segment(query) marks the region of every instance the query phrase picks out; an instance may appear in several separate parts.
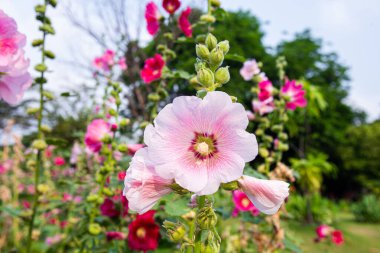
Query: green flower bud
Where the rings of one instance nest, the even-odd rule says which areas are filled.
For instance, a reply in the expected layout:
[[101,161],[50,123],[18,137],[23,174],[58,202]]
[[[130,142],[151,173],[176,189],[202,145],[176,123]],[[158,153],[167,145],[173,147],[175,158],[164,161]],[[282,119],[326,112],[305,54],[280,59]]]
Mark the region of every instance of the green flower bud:
[[219,0],[211,0],[211,5],[214,7],[220,7],[221,3]]
[[39,112],[39,108],[27,108],[27,114],[30,114],[28,115],[33,114],[34,114]]
[[263,137],[263,141],[271,143],[273,142],[273,137],[268,135],[266,135]]
[[189,81],[190,85],[191,85],[195,86],[199,84],[196,76],[192,77]]
[[221,186],[224,190],[233,191],[238,189],[239,187],[238,182],[236,181],[231,181],[233,182],[226,183],[222,183]]
[[283,130],[283,126],[281,125],[275,125],[271,127],[271,129],[272,131],[277,133],[282,131]]
[[42,84],[47,83],[47,79],[45,78],[39,77],[34,79],[36,83]]
[[278,136],[280,140],[285,141],[288,139],[288,135],[286,133],[282,132],[281,133],[280,132]]
[[259,153],[261,157],[265,158],[269,156],[269,152],[268,149],[262,147],[260,148],[259,149]]
[[222,50],[218,48],[216,48],[212,50],[210,54],[209,63],[211,67],[211,68],[215,69],[219,67],[223,62],[224,58],[224,54]]
[[92,194],[90,195],[86,198],[86,200],[87,202],[92,203],[92,202],[96,202],[96,201],[98,197],[98,195]]
[[42,125],[41,128],[42,131],[46,133],[50,133],[52,130],[49,126],[45,125]]
[[40,139],[36,139],[38,140],[34,140],[32,144],[32,147],[38,150],[43,150],[47,148],[47,144],[44,140]]
[[39,72],[45,72],[47,70],[47,66],[45,64],[41,63],[39,65],[38,63],[35,67],[35,70]]
[[171,40],[173,39],[173,34],[171,33],[165,33],[163,34],[166,39]]
[[55,8],[57,5],[57,0],[49,0],[49,4],[53,7]]
[[41,39],[37,39],[32,41],[32,46],[35,47],[39,46],[43,44],[43,40]]
[[26,164],[26,165],[28,169],[32,169],[36,167],[37,163],[36,164],[36,160],[28,160]]
[[176,58],[176,54],[173,50],[167,49],[164,51],[164,55],[168,57],[169,58],[174,59]]
[[181,241],[184,237],[186,233],[186,231],[183,225],[179,223],[176,223],[165,220],[163,223],[163,226],[167,231],[168,236],[172,241],[177,242]]
[[127,152],[128,150],[128,149],[127,145],[123,144],[119,144],[118,147],[118,151],[122,152],[123,153]]
[[212,207],[208,206],[206,206],[200,210],[198,215],[197,218],[197,222],[200,228],[206,230],[212,229],[216,224],[217,222],[217,217]]
[[49,100],[52,100],[56,97],[53,95],[54,94],[48,91],[44,90],[43,92],[43,96]]
[[215,82],[222,85],[223,84],[227,83],[230,79],[229,67],[228,66],[226,67],[222,67],[217,70],[215,74]]
[[195,40],[197,44],[198,43],[205,43],[206,35],[203,34],[201,35],[196,36]]
[[230,48],[229,43],[229,41],[225,40],[220,42],[217,44],[217,48],[218,46],[223,52],[225,56],[228,52]]
[[102,230],[100,225],[96,223],[91,223],[90,225],[89,223],[88,230],[91,235],[96,235],[100,234],[101,230]]
[[55,30],[54,29],[51,25],[47,24],[43,24],[43,25],[39,27],[39,30],[46,33],[51,34],[55,35],[53,34],[55,34]]
[[278,149],[278,150],[284,152],[289,150],[289,145],[285,143],[279,142]]
[[209,50],[213,50],[216,46],[218,42],[216,37],[213,34],[209,33],[208,33],[205,40],[205,43]]
[[263,135],[264,134],[264,130],[262,129],[257,129],[255,132],[256,135],[259,136]]
[[125,127],[130,124],[131,121],[129,120],[131,119],[125,118],[121,120],[119,125],[121,126],[119,127]]
[[194,66],[195,66],[195,69],[197,73],[200,69],[207,68],[207,64],[206,66],[205,62],[201,61],[202,60],[197,59],[197,61]]
[[52,51],[46,50],[45,49],[44,54],[45,56],[51,59],[54,59],[55,57],[55,55]]
[[148,95],[148,99],[153,102],[157,102],[161,100],[159,99],[161,99],[159,94],[155,93],[151,93]]
[[201,68],[197,73],[197,79],[199,83],[203,86],[207,88],[213,86],[214,84],[214,75],[212,71],[210,69],[206,68]]
[[207,46],[201,44],[197,44],[196,47],[196,55],[203,60],[208,60],[209,56],[210,56],[210,52],[208,48],[207,47]]
[[251,93],[256,94],[257,94],[258,90],[257,87],[252,87],[251,89]]
[[108,110],[108,113],[112,116],[116,116],[117,113],[116,110],[115,110],[111,108]]
[[96,173],[95,180],[97,183],[101,183],[104,179],[104,175],[103,175],[100,173]]
[[233,103],[237,102],[238,101],[237,97],[233,96],[230,96],[231,99]]
[[35,6],[35,11],[38,13],[43,13],[41,14],[45,13],[46,9],[46,6],[44,5],[39,5]]
[[102,192],[107,196],[109,196],[109,197],[114,195],[114,192],[108,188],[105,187],[105,189],[104,187]]

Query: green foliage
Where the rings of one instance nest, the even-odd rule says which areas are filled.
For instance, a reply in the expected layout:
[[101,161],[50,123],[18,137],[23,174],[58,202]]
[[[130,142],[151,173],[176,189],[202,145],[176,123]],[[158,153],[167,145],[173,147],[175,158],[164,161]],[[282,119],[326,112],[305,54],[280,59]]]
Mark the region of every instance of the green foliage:
[[344,167],[351,178],[351,180],[360,185],[362,188],[370,190],[377,194],[380,194],[380,156],[379,158],[380,150],[380,121],[377,121],[371,124],[366,124],[359,126],[354,126],[348,129],[345,135],[346,140],[340,149],[340,153],[343,161]]
[[[314,194],[309,197],[311,210],[314,222],[324,224],[331,224],[334,220],[339,209],[339,208],[334,202],[322,197],[320,194]],[[308,207],[307,198],[303,196],[295,194],[292,194],[289,198],[288,203],[287,201],[286,207],[289,212],[297,221],[304,222],[308,221]]]
[[354,214],[357,221],[366,222],[380,222],[380,199],[374,195],[366,195],[357,203],[353,205],[352,210]]

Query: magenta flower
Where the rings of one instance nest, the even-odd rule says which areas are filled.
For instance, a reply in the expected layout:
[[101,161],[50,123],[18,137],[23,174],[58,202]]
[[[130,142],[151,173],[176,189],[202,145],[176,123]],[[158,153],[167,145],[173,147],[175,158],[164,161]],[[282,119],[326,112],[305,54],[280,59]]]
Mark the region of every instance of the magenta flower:
[[102,204],[100,206],[100,210],[102,215],[104,216],[111,217],[111,218],[114,217],[119,216],[120,212],[116,209],[115,203],[110,198],[106,198]]
[[295,80],[292,81],[286,81],[284,85],[281,89],[281,94],[287,99],[286,108],[290,110],[294,110],[298,107],[302,108],[307,106],[307,101],[305,97],[305,91],[301,88],[303,88],[302,83],[297,85]]
[[262,212],[269,215],[275,214],[279,209],[289,194],[289,184],[285,182],[277,180],[268,180],[258,179],[253,177],[247,176],[242,176],[238,181],[242,191],[246,194],[249,199],[254,205],[257,208]]
[[125,187],[122,194],[128,199],[130,209],[139,213],[140,214],[144,213],[150,210],[159,199],[163,196],[170,193],[172,191],[169,186],[174,182],[170,179],[164,179],[157,175],[154,167],[151,161],[148,160],[147,148],[143,148],[138,151],[133,158],[129,168],[128,168],[124,182]]
[[321,225],[316,229],[316,233],[318,237],[318,239],[322,239],[327,237],[330,231],[330,227],[326,225]]
[[343,233],[339,230],[334,230],[331,235],[332,242],[337,245],[340,245],[344,243]]
[[166,106],[161,110],[155,120],[154,125],[148,125],[145,130],[144,140],[148,147],[149,160],[154,161],[157,174],[165,179],[174,179],[182,187],[199,195],[206,195],[215,193],[218,189],[220,184],[236,180],[242,176],[245,163],[254,159],[259,151],[255,136],[245,131],[248,124],[248,120],[245,109],[241,104],[232,102],[230,96],[223,92],[216,91],[208,93],[203,99],[193,96],[181,96],[174,99],[173,103]]
[[259,89],[258,97],[261,102],[266,100],[272,97],[273,87],[272,82],[268,80],[263,80],[265,81],[261,81],[258,85]]
[[59,157],[55,157],[54,160],[54,164],[57,166],[64,166],[65,164],[65,159],[63,157],[57,156]]
[[181,4],[179,0],[163,0],[163,1],[162,5],[165,10],[170,14],[174,14],[176,10],[180,7]]
[[117,240],[123,240],[127,238],[127,237],[124,233],[115,231],[110,231],[106,232],[106,237],[108,241]]
[[178,23],[180,28],[185,35],[185,36],[190,37],[192,37],[192,27],[190,22],[189,21],[189,17],[191,13],[191,9],[190,7],[186,7],[188,8],[183,11],[182,12],[178,20]]
[[5,174],[7,171],[6,167],[1,164],[0,165],[0,175],[3,174]]
[[245,193],[239,190],[237,190],[233,192],[233,201],[235,205],[235,209],[233,211],[233,216],[238,216],[236,215],[240,212],[245,212],[249,211],[250,212],[255,216],[259,215],[260,212],[249,199]]
[[119,59],[118,64],[121,70],[126,70],[127,68],[126,60],[125,57],[123,57]]
[[256,61],[257,60],[251,59],[253,60],[248,60],[244,62],[243,66],[240,70],[240,74],[246,82],[250,80],[256,75],[260,74],[260,69]]
[[154,35],[157,33],[160,27],[160,23],[161,15],[159,12],[158,8],[154,2],[149,2],[146,6],[145,14],[145,18],[147,23],[147,29],[149,34]]
[[102,119],[95,119],[88,125],[87,130],[85,137],[85,143],[88,148],[93,152],[95,153],[99,152],[102,147],[102,140],[107,137],[109,137],[113,135],[110,124],[106,122]]
[[102,56],[98,57],[96,57],[93,61],[93,65],[97,70],[106,72],[110,71],[110,68],[114,65],[114,61],[115,53],[113,50],[107,49]]
[[267,114],[273,112],[275,108],[275,106],[273,102],[273,97],[270,97],[266,100],[262,101],[254,100],[252,101],[252,105],[254,112],[258,113],[261,115]]
[[155,56],[151,58],[146,59],[143,69],[141,71],[141,77],[145,83],[149,84],[150,83],[161,78],[162,72],[163,69],[165,65],[165,61],[164,60],[160,54],[155,54]]

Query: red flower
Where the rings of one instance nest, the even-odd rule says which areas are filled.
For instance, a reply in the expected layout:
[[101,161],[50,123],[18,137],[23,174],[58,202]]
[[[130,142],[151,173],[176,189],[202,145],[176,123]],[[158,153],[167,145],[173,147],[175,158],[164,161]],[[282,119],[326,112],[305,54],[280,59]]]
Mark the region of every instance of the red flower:
[[124,233],[115,231],[108,231],[110,232],[106,232],[106,236],[108,241],[115,240],[123,240],[127,237],[126,236]]
[[162,5],[165,10],[170,14],[176,13],[174,12],[179,8],[181,4],[179,0],[163,0],[163,4]]
[[107,198],[106,198],[100,207],[101,214],[105,216],[111,217],[115,217],[119,215],[119,211],[116,208],[114,203],[111,199]]
[[191,9],[189,6],[187,9],[182,12],[180,16],[178,21],[179,25],[180,28],[185,35],[185,36],[190,37],[192,36],[192,29],[191,24],[188,19],[191,13]]
[[342,232],[339,230],[335,230],[332,232],[332,236],[331,238],[334,244],[335,243],[336,245],[340,245],[344,243],[344,240]]
[[118,174],[118,179],[119,181],[123,181],[126,175],[126,172],[124,171],[120,172]]
[[145,18],[147,23],[147,29],[149,33],[149,34],[154,35],[158,32],[160,26],[160,22],[159,21],[161,17],[158,8],[154,2],[149,2],[146,6],[145,14]]
[[130,249],[142,251],[146,252],[149,250],[154,250],[158,247],[159,231],[159,226],[155,222],[153,217],[156,211],[151,210],[142,215],[137,215],[137,217],[134,221],[129,224],[128,244]]
[[61,166],[65,165],[65,159],[62,157],[56,157],[54,160],[54,164],[57,166]]
[[160,79],[162,74],[162,69],[163,69],[165,65],[165,61],[164,60],[160,54],[155,54],[155,56],[146,60],[143,68],[141,71],[141,77],[145,83],[151,83],[152,81]]
[[22,204],[25,209],[29,209],[31,206],[30,202],[29,202],[25,200],[24,201],[23,199]]

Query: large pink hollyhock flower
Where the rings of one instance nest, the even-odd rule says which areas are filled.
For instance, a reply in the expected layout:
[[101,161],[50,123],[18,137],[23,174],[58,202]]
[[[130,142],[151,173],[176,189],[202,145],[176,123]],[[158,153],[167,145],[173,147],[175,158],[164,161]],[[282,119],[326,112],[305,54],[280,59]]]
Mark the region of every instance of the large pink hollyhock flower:
[[165,62],[163,58],[160,54],[155,54],[155,56],[151,58],[146,59],[143,69],[141,71],[141,77],[145,83],[150,83],[153,81],[160,79],[162,74],[162,71],[165,65]]
[[233,212],[233,216],[236,216],[240,211],[245,212],[250,211],[255,216],[259,215],[260,212],[259,211],[249,199],[245,193],[239,190],[235,190],[233,193],[233,201],[235,205],[235,208]]
[[252,105],[254,112],[258,113],[261,115],[262,115],[273,112],[275,108],[275,106],[273,102],[273,97],[269,97],[269,98],[263,101],[254,100],[252,101]]
[[185,35],[186,36],[188,37],[192,37],[192,29],[191,24],[189,21],[189,17],[191,13],[191,9],[190,7],[186,7],[188,8],[182,12],[178,20],[178,23],[180,28]]
[[339,245],[343,244],[344,242],[343,233],[339,230],[334,230],[331,235],[331,238],[334,244]]
[[173,103],[166,106],[161,110],[155,120],[154,125],[148,125],[145,130],[144,140],[148,147],[148,152],[150,160],[155,162],[156,173],[164,178],[173,179],[182,187],[199,195],[206,195],[215,193],[218,189],[220,184],[230,182],[241,177],[246,162],[253,160],[258,152],[258,146],[255,136],[245,131],[248,124],[248,119],[244,107],[239,103],[233,103],[229,95],[223,92],[215,91],[207,94],[203,99],[193,96],[181,96],[174,99]]
[[238,181],[239,185],[241,189],[248,197],[255,206],[262,212],[269,215],[275,214],[281,206],[289,194],[289,184],[283,181],[275,180],[268,180],[258,179],[253,177],[247,176],[242,176]]
[[149,34],[154,35],[158,32],[160,26],[160,22],[161,16],[159,12],[158,8],[154,2],[149,2],[146,6],[145,14],[145,18],[147,23],[147,29],[149,33]]
[[273,86],[271,82],[272,81],[267,80],[263,80],[258,84],[259,90],[258,97],[260,101],[264,101],[271,97],[272,97],[273,90]]
[[12,18],[7,15],[0,9],[0,68],[10,64],[13,61],[12,56],[18,52],[20,48],[24,47],[26,42],[26,36],[18,32],[16,22]]
[[112,136],[113,135],[110,124],[106,122],[102,119],[96,119],[89,124],[91,125],[88,125],[87,130],[85,137],[85,143],[86,145],[91,151],[96,153],[99,152],[102,147],[102,139],[103,139],[108,136]]
[[318,228],[317,226],[316,233],[318,237],[318,239],[322,239],[327,237],[330,231],[330,227],[326,225],[320,225]]
[[140,214],[144,213],[151,209],[158,200],[163,196],[170,193],[172,191],[169,186],[173,183],[173,179],[164,179],[157,175],[153,164],[148,158],[148,151],[146,147],[138,151],[133,158],[127,171],[124,181],[125,187],[122,194],[128,199],[129,209],[137,212]]
[[254,75],[258,75],[260,73],[260,69],[256,61],[257,60],[251,59],[253,60],[248,60],[244,62],[243,66],[240,70],[240,74],[243,78],[246,82],[247,81],[251,80],[254,76]]
[[165,10],[170,14],[174,14],[176,10],[180,7],[181,4],[179,0],[163,0],[163,4],[162,5]]
[[305,91],[301,88],[303,88],[302,83],[297,85],[295,80],[292,81],[286,81],[284,85],[281,89],[281,94],[287,98],[288,100],[286,104],[286,108],[290,110],[294,110],[298,107],[304,108],[307,104],[307,101],[305,97]]

